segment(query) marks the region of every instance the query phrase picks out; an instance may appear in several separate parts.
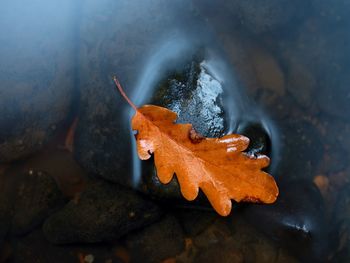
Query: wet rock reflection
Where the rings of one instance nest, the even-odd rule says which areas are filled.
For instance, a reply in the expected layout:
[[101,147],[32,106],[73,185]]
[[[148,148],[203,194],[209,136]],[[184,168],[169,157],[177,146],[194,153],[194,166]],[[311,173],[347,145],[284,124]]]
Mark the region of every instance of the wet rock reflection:
[[182,252],[185,248],[185,240],[182,228],[181,227],[174,216],[169,215],[152,225],[137,233],[131,234],[127,236],[127,246],[131,252],[131,262],[143,262],[148,263],[157,262],[161,262],[165,260],[176,256]]
[[262,206],[252,205],[244,208],[244,214],[249,221],[281,246],[287,249],[303,261],[326,261],[329,254],[329,248],[328,233],[329,229],[324,227],[326,224],[325,210],[321,195],[315,185],[306,181],[295,181],[291,180],[280,185],[280,195],[276,203],[269,206]]
[[212,74],[206,66],[207,62],[198,58],[194,57],[192,61],[188,62],[180,72],[175,72],[168,76],[164,80],[155,91],[153,98],[151,99],[150,104],[153,104],[168,108],[178,114],[177,123],[191,123],[196,131],[206,137],[218,137],[223,136],[227,127],[227,122],[228,114],[223,105],[223,101],[224,91],[223,84]]
[[55,244],[86,243],[94,243],[116,239],[134,229],[140,228],[153,222],[162,214],[156,205],[129,191],[124,189],[117,185],[112,185],[102,181],[90,183],[87,187],[76,200],[72,200],[64,207],[56,213],[50,216],[44,223],[43,230],[46,237],[49,241]]
[[[6,166],[0,166],[0,261],[7,259],[17,262],[77,262],[141,262],[145,259],[169,262],[318,262],[325,261],[346,262],[350,259],[349,222],[350,143],[349,104],[349,5],[347,1],[307,0],[186,1],[88,0],[74,4],[63,1],[50,5],[41,0],[36,0],[29,6],[16,1],[3,1],[0,5],[0,57],[0,131],[0,163],[7,162]],[[191,203],[183,200],[176,177],[167,185],[162,185],[157,178],[152,160],[140,163],[132,153],[133,147],[129,124],[130,109],[115,90],[111,78],[115,73],[136,105],[152,103],[168,107],[178,113],[180,122],[190,122],[204,136],[215,137],[234,131],[250,137],[248,155],[267,154],[272,161],[268,171],[275,177],[280,187],[280,198],[272,205],[234,204],[233,214],[225,219],[214,214],[203,195]],[[79,119],[75,135],[73,156],[57,149],[63,140],[54,136],[73,117]],[[75,93],[74,88],[79,88],[79,110],[71,111]],[[44,147],[44,151],[32,157],[28,156]],[[85,246],[77,243],[94,243]]]
[[29,172],[23,173],[12,173],[10,170],[0,177],[1,186],[0,205],[0,219],[2,223],[0,228],[3,238],[5,234],[15,235],[22,235],[26,234],[42,224],[45,219],[56,210],[64,205],[65,199],[58,187],[54,179],[49,175],[43,171],[31,170]]

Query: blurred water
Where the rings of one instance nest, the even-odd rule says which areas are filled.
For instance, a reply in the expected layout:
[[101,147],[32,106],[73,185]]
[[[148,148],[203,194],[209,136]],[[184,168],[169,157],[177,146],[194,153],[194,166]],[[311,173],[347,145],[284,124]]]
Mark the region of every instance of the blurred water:
[[[116,167],[107,168],[110,158],[115,160],[114,142],[109,143],[110,130],[126,130],[132,112],[111,88],[110,77],[116,73],[134,103],[139,106],[150,101],[157,82],[203,47],[207,53],[205,67],[224,88],[224,107],[228,114],[229,132],[239,132],[246,123],[258,123],[263,127],[271,142],[270,156],[271,160],[270,172],[282,183],[303,179],[319,188],[325,207],[323,211],[330,225],[324,227],[338,240],[346,234],[336,231],[339,222],[347,222],[346,229],[350,228],[350,214],[338,210],[338,203],[347,198],[343,193],[339,198],[337,193],[344,189],[350,179],[350,114],[350,20],[348,16],[350,5],[348,1],[306,0],[290,1],[258,0],[234,1],[160,1],[156,0],[50,1],[36,0],[29,3],[18,0],[2,0],[0,7],[0,164],[26,158],[50,142],[58,130],[68,125],[72,118],[79,113],[92,124],[98,115],[103,124],[94,135],[107,148],[100,151],[107,164],[86,160],[96,166],[88,171],[99,174],[101,166],[105,166],[108,173],[115,173]],[[127,171],[134,185],[139,183],[141,172],[140,162],[135,151],[125,154],[126,161],[120,161],[121,171]],[[349,255],[350,248],[341,247],[343,254],[332,253],[333,257],[343,262]],[[133,134],[129,132],[128,143],[135,149]],[[96,147],[92,145],[88,152],[92,157]],[[110,119],[115,112],[116,119]]]

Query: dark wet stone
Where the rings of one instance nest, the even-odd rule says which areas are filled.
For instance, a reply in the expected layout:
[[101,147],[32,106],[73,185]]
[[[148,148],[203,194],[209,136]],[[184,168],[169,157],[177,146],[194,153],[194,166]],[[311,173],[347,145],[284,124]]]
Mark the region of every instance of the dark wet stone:
[[274,175],[282,179],[303,178],[313,178],[315,175],[317,166],[320,162],[323,156],[324,149],[319,132],[314,125],[307,121],[300,121],[292,120],[281,124],[280,132],[281,134],[281,145],[280,147],[281,151],[278,162],[278,167]]
[[230,230],[229,226],[225,219],[221,217],[218,217],[213,223],[208,226],[205,230],[193,237],[193,242],[196,247],[200,249],[204,247],[204,249],[213,244],[216,244],[225,242],[231,238],[232,234]]
[[11,174],[11,172],[5,173],[1,180],[1,186],[5,188],[1,191],[0,202],[0,219],[2,222],[0,229],[1,230],[0,234],[7,230],[10,234],[19,235],[25,234],[41,224],[53,211],[64,204],[64,198],[57,185],[54,179],[46,173],[39,171],[32,171],[25,173]]
[[[216,137],[224,135],[228,130],[226,109],[223,104],[225,94],[223,84],[208,70],[212,65],[208,65],[201,51],[195,52],[195,54],[176,62],[171,70],[167,70],[162,78],[154,83],[154,86],[141,104],[149,103],[166,107],[179,114],[178,123],[191,123],[198,132],[205,136]],[[118,124],[115,120],[119,118],[113,115],[114,110],[116,115],[120,114],[121,110],[116,108],[121,97],[116,94],[116,104],[110,108],[98,102],[96,96],[87,99],[87,103],[97,104],[103,115],[98,118],[95,114],[83,116],[78,127],[75,146],[75,156],[80,164],[86,169],[107,179],[130,187],[135,185],[135,174],[130,173],[132,155],[131,151],[135,151],[134,146],[130,145],[132,140],[129,125],[125,123],[125,118]],[[169,184],[165,186],[161,184],[156,176],[153,160],[141,162],[140,177],[140,182],[136,182],[139,190],[159,199],[175,199],[183,201],[176,178]],[[83,112],[90,107],[83,103]],[[110,99],[109,91],[104,95]],[[114,90],[111,84],[110,92]],[[97,143],[96,147],[91,147]]]
[[6,236],[10,230],[11,228],[11,222],[13,214],[13,201],[15,197],[15,191],[14,187],[15,179],[12,177],[7,176],[6,174],[0,174],[0,229],[0,247],[2,247],[4,241]]
[[241,215],[233,215],[230,219],[230,229],[232,232],[232,239],[230,242],[232,247],[240,250],[244,258],[244,262],[255,262],[266,263],[273,262],[277,263],[281,262],[286,263],[294,263],[298,262],[291,254],[290,256],[289,250],[281,248],[278,244],[274,244],[267,236],[261,233],[256,229],[254,225],[249,224],[245,218]]
[[157,175],[155,166],[154,165],[153,158],[146,161],[142,161],[141,166],[141,179],[139,184],[136,189],[148,196],[159,203],[166,206],[173,205],[171,206],[185,207],[191,209],[198,209],[211,210],[212,208],[206,197],[202,191],[199,191],[198,195],[196,199],[190,202],[183,197],[180,188],[178,181],[175,174],[174,175],[172,180],[167,184],[161,183]]
[[248,262],[244,260],[244,257],[241,251],[240,251],[234,246],[233,242],[227,242],[223,244],[215,244],[206,249],[204,249],[198,253],[196,257],[195,258],[194,262],[209,263],[215,262],[226,263],[233,263],[231,262],[239,263]]
[[337,201],[333,213],[332,220],[333,226],[330,242],[332,242],[332,251],[335,251],[332,258],[335,262],[348,262],[350,259],[350,184],[344,186],[340,192],[337,197]]
[[[151,99],[150,104],[153,104],[168,108],[178,114],[178,123],[191,123],[196,131],[207,137],[218,137],[223,136],[228,129],[226,121],[225,110],[222,104],[223,100],[223,86],[206,70],[204,61],[200,62],[195,56],[192,61],[188,62],[180,69],[170,74],[163,80],[160,83],[156,89],[155,93]],[[153,159],[146,162],[141,162],[141,167],[142,175],[140,188],[143,192],[160,199],[174,200],[183,201],[184,199],[181,194],[178,182],[175,176],[169,184],[163,185],[159,180],[153,163]]]
[[253,155],[263,154],[269,156],[270,156],[271,150],[271,140],[269,135],[265,128],[259,123],[243,123],[241,124],[240,124],[237,130],[237,134],[242,134],[250,139],[249,147],[244,151],[248,153],[248,154]]
[[177,123],[191,123],[196,131],[206,137],[218,137],[223,136],[227,128],[225,112],[223,105],[224,87],[208,70],[208,66],[204,59],[197,55],[190,61],[185,64],[182,69],[176,71],[167,76],[165,80],[161,81],[160,85],[156,88],[155,93],[150,103],[170,109],[178,114]]
[[324,211],[323,199],[315,185],[304,181],[289,181],[279,185],[280,194],[275,204],[267,205],[248,205],[244,208],[243,212],[247,220],[279,245],[286,249],[296,257],[303,261],[308,261],[312,260],[319,261],[325,261],[329,253],[328,232],[330,230],[327,226]]
[[64,198],[55,181],[52,177],[44,172],[38,171],[30,171],[18,178],[18,183],[16,196],[14,200],[14,211],[12,221],[12,233],[17,234],[24,234],[42,223],[44,219],[54,212],[58,208],[63,206],[65,202]]
[[72,200],[64,207],[45,221],[43,228],[45,235],[50,242],[57,244],[64,244],[81,242],[86,243],[90,243],[113,240],[118,238],[132,230],[142,227],[151,223],[160,217],[161,212],[156,205],[151,202],[144,199],[136,193],[122,188],[120,186],[100,181],[100,182],[91,183],[84,192],[82,192],[78,200]]
[[[159,74],[158,68],[149,71],[154,66],[148,58],[158,52],[160,43],[169,33],[180,28],[184,31],[197,23],[191,23],[196,17],[188,7],[188,3],[184,0],[168,3],[158,0],[150,2],[133,2],[125,0],[120,1],[106,0],[96,6],[96,1],[90,0],[85,2],[82,9],[81,30],[80,35],[82,39],[79,46],[80,56],[80,79],[81,95],[79,123],[77,129],[75,141],[75,158],[86,170],[103,178],[129,186],[133,184],[133,179],[131,175],[131,141],[129,120],[127,113],[131,111],[130,107],[120,95],[114,86],[111,77],[116,74],[128,95],[133,99],[133,89],[139,85],[143,86],[147,83],[138,83],[143,74]],[[174,48],[170,47],[169,52],[177,52],[177,40],[173,40]]]
[[177,202],[183,198],[180,190],[180,186],[177,179],[175,175],[171,181],[167,184],[161,183],[157,175],[156,169],[154,165],[154,157],[149,160],[141,162],[141,181],[138,187],[139,190],[144,193],[159,201],[165,201],[167,202],[172,201]]
[[[185,65],[181,70],[167,77],[159,86],[151,100],[150,104],[160,105],[178,113],[179,116],[178,123],[189,123],[193,124],[194,128],[206,137],[219,137],[227,134],[229,129],[227,109],[222,104],[225,96],[224,87],[210,73],[206,71],[204,63],[200,63],[194,60]],[[167,202],[172,201],[177,204],[187,204],[194,207],[211,207],[201,191],[199,195],[195,201],[189,204],[182,196],[178,182],[175,175],[171,182],[165,185],[160,182],[155,169],[153,159],[141,162],[141,179],[138,189],[143,192],[158,200]],[[265,128],[262,123],[257,120],[255,122],[244,120],[243,116],[234,132],[245,135],[250,139],[250,143],[249,147],[246,151],[253,155],[264,154],[271,155],[271,145],[269,132]]]
[[276,246],[264,235],[260,233],[242,217],[242,215],[238,209],[236,213],[229,219],[218,218],[213,224],[208,227],[201,233],[193,238],[194,247],[196,248],[195,253],[195,260],[192,262],[209,262],[207,259],[213,259],[216,253],[217,259],[210,262],[249,262],[249,263],[258,262],[262,263],[293,262],[297,261],[289,255],[283,250]]
[[131,262],[161,262],[166,259],[174,257],[182,252],[185,248],[185,237],[182,228],[174,216],[168,215],[160,221],[138,232],[127,236],[126,241],[131,254]]
[[[133,159],[137,159],[130,129],[129,115],[132,110],[115,88],[111,76],[116,73],[126,92],[137,106],[149,103],[168,107],[179,114],[179,122],[191,122],[196,130],[206,136],[215,137],[220,136],[232,130],[238,117],[255,114],[245,109],[240,115],[244,99],[231,75],[233,69],[228,65],[220,47],[214,45],[215,41],[208,41],[211,37],[210,32],[200,27],[194,34],[192,25],[206,25],[206,23],[193,14],[186,1],[179,1],[166,5],[158,0],[139,6],[127,1],[116,2],[107,0],[97,7],[93,1],[88,1],[83,11],[81,35],[83,39],[80,46],[82,68],[80,76],[82,90],[81,95],[79,121],[75,139],[74,155],[79,164],[88,172],[102,178],[130,187],[135,187],[147,194],[163,200],[170,199],[185,200],[181,197],[176,179],[164,188],[155,176],[154,168],[151,161],[141,163],[140,175]],[[176,34],[169,42],[168,34],[175,27],[179,26],[179,19],[181,24],[186,23],[185,27],[178,28],[180,32],[190,31],[192,36],[203,30],[206,39],[197,38],[195,42],[189,37]],[[118,23],[124,16],[128,22],[127,29]],[[159,8],[160,17],[151,16],[153,10]],[[124,13],[133,14],[126,18]]]
[[12,255],[13,251],[12,252],[12,248],[9,241],[8,243],[8,241],[3,244],[0,244],[0,262],[11,262],[10,259]]
[[192,209],[180,209],[176,210],[176,216],[178,219],[186,234],[186,235],[193,236],[200,234],[202,232],[216,220],[219,216],[218,214],[217,214],[213,211],[203,211]]
[[[199,63],[198,57],[194,57],[192,61],[187,63],[179,70],[166,78],[158,87],[150,103],[163,106],[179,114],[178,123],[189,123],[193,124],[194,128],[206,137],[219,137],[228,133],[230,120],[227,112],[228,110],[223,105],[225,94],[225,87],[218,81],[206,69],[205,61]],[[153,164],[153,159],[141,162],[141,183],[139,189],[145,193],[159,200],[174,201],[177,203],[184,203],[186,201],[181,194],[178,182],[175,176],[169,184],[163,185],[159,180],[156,174],[156,170]],[[245,116],[243,116],[234,132],[248,136],[250,139],[250,143],[249,147],[246,151],[250,154],[256,155],[261,154],[271,154],[270,135],[261,122],[257,120],[254,122],[245,120]],[[202,206],[209,206],[207,200],[200,191],[199,197],[189,205],[197,207]]]
[[[57,144],[54,143],[44,150],[37,154],[35,154],[29,158],[15,166],[15,171],[31,170],[31,169],[44,171],[46,172],[55,179],[58,185],[64,196],[70,199],[74,198],[75,194],[81,191],[86,183],[87,177],[86,173],[83,170],[75,161],[72,155],[65,149],[58,149]],[[52,146],[53,149],[50,149],[50,146]]]
[[[75,64],[74,45],[76,38],[74,20],[76,3],[65,0],[60,3],[60,12],[57,12],[56,6],[48,3],[37,1],[29,6],[25,5],[20,1],[12,1],[1,6],[1,32],[0,40],[2,44],[0,50],[0,83],[0,163],[7,162],[24,157],[38,150],[52,138],[65,121],[70,110],[74,89],[74,68]],[[14,26],[5,26],[10,23]]]
[[64,262],[66,263],[87,262],[85,263],[93,262],[97,262],[120,263],[120,262],[113,253],[112,246],[107,244],[99,245],[80,245],[58,246],[50,244],[46,239],[41,230],[37,230],[24,237],[13,241],[13,256],[10,262],[19,263],[29,263],[33,262],[44,263],[50,262],[51,263],[60,263]]

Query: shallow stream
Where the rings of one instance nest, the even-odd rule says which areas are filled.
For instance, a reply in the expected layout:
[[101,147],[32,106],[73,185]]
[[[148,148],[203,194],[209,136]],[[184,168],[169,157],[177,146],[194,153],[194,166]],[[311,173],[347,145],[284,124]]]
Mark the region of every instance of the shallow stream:
[[[124,262],[262,262],[350,262],[350,51],[350,2],[342,0],[230,0],[179,0],[175,1],[149,0],[87,0],[35,1],[3,0],[0,6],[0,262]],[[134,111],[116,90],[112,78],[116,75],[131,99],[137,106],[152,104],[166,107],[179,115],[178,123],[191,123],[196,130],[206,137],[219,137],[233,133],[245,135],[251,141],[245,153],[253,158],[263,154],[270,158],[270,165],[265,169],[276,179],[280,192],[275,204],[234,203],[230,216],[222,217],[215,212],[202,191],[195,201],[189,202],[182,197],[176,176],[167,186],[159,182],[153,160],[140,161],[137,155],[135,139],[129,123]]]

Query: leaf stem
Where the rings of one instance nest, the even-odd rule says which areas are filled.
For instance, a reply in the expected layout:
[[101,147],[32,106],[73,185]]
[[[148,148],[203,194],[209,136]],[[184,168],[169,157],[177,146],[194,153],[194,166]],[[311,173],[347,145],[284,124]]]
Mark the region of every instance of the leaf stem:
[[117,88],[121,94],[131,107],[137,112],[138,110],[136,106],[128,97],[124,91],[119,81],[115,75],[113,78],[113,80]]

